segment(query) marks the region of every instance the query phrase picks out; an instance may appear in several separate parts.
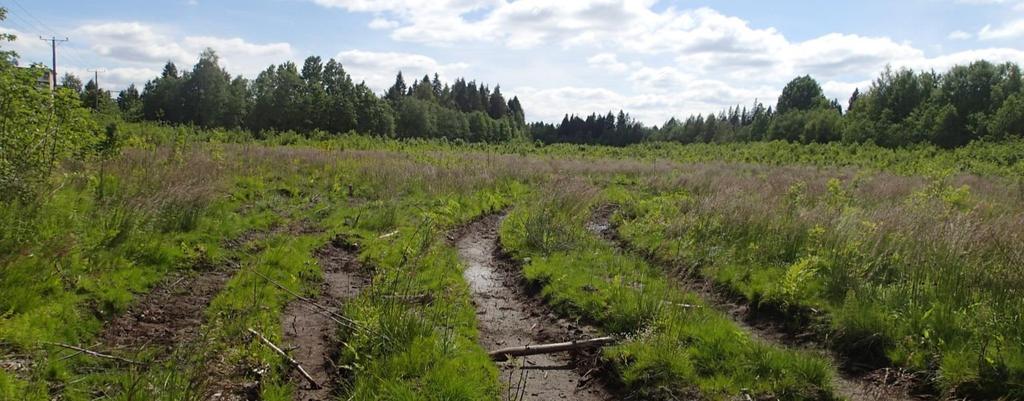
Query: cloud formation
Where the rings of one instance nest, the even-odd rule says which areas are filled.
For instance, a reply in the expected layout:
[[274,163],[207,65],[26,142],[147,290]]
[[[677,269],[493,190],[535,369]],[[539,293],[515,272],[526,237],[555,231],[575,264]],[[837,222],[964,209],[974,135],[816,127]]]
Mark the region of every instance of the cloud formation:
[[90,43],[91,50],[103,57],[115,62],[125,63],[137,70],[170,61],[179,64],[179,68],[187,68],[193,64],[201,51],[207,48],[213,48],[220,56],[222,64],[235,74],[254,75],[268,65],[294,59],[294,53],[290,43],[252,43],[241,38],[230,38],[210,36],[180,36],[151,24],[118,21],[82,25],[75,29],[74,33],[78,41]]
[[[827,95],[845,101],[854,89],[869,86],[871,79],[887,66],[943,70],[955,64],[986,58],[993,61],[1024,61],[1024,52],[1011,48],[987,48],[928,57],[923,49],[890,38],[837,32],[795,42],[773,27],[753,27],[748,21],[710,8],[656,10],[654,0],[545,1],[541,0],[462,0],[424,1],[314,0],[318,4],[354,12],[374,12],[376,29],[389,29],[393,40],[439,46],[461,43],[496,43],[512,49],[544,49],[557,48],[594,51],[586,60],[586,66],[608,72],[628,83],[629,91],[601,88],[562,87],[544,88],[534,84],[517,89],[538,119],[559,119],[563,111],[575,112],[626,109],[655,120],[645,120],[653,124],[668,116],[717,110],[731,105],[752,103],[755,98],[771,105],[784,84],[793,77],[808,74],[820,80]],[[981,39],[1012,38],[1024,34],[1024,20],[1004,26],[983,28],[976,36]],[[959,30],[948,39],[965,40],[975,36]],[[1006,0],[960,0],[964,2],[1014,4]],[[559,111],[546,114],[548,107]]]
[[461,63],[444,64],[430,57],[418,54],[394,52],[377,52],[358,50],[348,50],[339,53],[335,58],[340,62],[356,82],[364,81],[370,88],[379,93],[384,91],[394,83],[397,71],[401,71],[407,84],[411,84],[413,80],[422,78],[424,75],[437,73],[445,79],[453,78],[465,70],[469,65]]

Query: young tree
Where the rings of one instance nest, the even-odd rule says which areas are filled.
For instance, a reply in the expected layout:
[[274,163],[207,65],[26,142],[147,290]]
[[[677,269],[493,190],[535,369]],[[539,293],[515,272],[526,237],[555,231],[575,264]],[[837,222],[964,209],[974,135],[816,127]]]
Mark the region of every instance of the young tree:
[[127,121],[139,121],[142,117],[142,102],[141,97],[134,83],[127,88],[123,90],[119,93],[116,101],[119,109],[121,111],[123,118]]
[[76,76],[69,73],[65,73],[61,80],[60,87],[65,88],[72,90],[72,91],[80,96],[83,89],[83,85],[81,80]]
[[116,108],[110,92],[97,86],[97,84],[94,80],[90,80],[86,84],[80,96],[80,100],[84,106],[92,108],[94,111],[99,112],[107,113],[112,111]]
[[[87,109],[83,108],[76,92],[66,88],[59,88],[53,93],[37,85],[37,81],[44,73],[44,67],[17,68],[17,54],[0,48],[0,127],[4,128],[0,140],[0,201],[29,201],[39,193],[39,187],[43,185],[57,163],[68,157],[76,157],[86,154],[96,140],[95,124]],[[13,35],[0,34],[0,46],[16,39]],[[6,10],[0,7],[0,22],[6,17]]]

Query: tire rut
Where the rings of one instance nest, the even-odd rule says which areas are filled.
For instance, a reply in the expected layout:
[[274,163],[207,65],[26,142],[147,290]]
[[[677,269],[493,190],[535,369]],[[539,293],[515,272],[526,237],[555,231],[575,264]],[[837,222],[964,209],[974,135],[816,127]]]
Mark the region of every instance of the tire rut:
[[[188,271],[178,271],[170,273],[154,288],[134,301],[127,311],[107,322],[98,336],[101,347],[123,351],[138,351],[150,347],[158,347],[155,357],[159,360],[168,356],[181,344],[190,344],[199,337],[202,325],[205,321],[204,312],[214,298],[241,267],[238,259],[230,259],[222,263],[214,264],[206,260],[201,260]],[[302,222],[289,225],[280,225],[268,230],[249,230],[236,237],[223,242],[228,249],[238,251],[257,243],[270,236],[286,232],[300,234],[310,232]]]
[[[337,368],[333,363],[338,344],[336,334],[339,327],[335,321],[321,310],[301,300],[296,299],[287,305],[281,319],[285,343],[295,348],[291,353],[293,358],[303,366],[314,380],[321,384],[320,388],[313,388],[296,372],[292,372],[292,378],[296,385],[294,396],[295,401],[327,401],[336,391]],[[331,313],[339,313],[345,302],[357,296],[361,290],[371,283],[371,273],[358,261],[356,248],[339,237],[316,251],[316,257],[323,271],[323,281],[320,294],[316,301],[329,309]]]
[[[847,366],[836,362],[843,359],[830,350],[806,342],[784,329],[779,324],[763,319],[759,320],[751,313],[749,304],[736,301],[723,294],[712,281],[692,272],[682,273],[668,266],[662,261],[638,250],[620,236],[610,217],[618,210],[615,205],[606,205],[596,209],[587,225],[587,229],[615,246],[621,251],[637,255],[657,265],[669,268],[669,278],[680,287],[697,294],[713,308],[725,314],[741,329],[756,340],[787,349],[807,350],[821,354],[832,362],[832,366]],[[868,372],[855,372],[844,368],[837,370],[834,376],[833,386],[836,393],[850,401],[920,401],[924,399],[910,394],[911,383],[899,369],[884,368]]]
[[[494,214],[482,218],[464,227],[452,236],[461,260],[466,264],[464,276],[470,287],[476,309],[481,345],[486,349],[577,339],[593,332],[590,328],[575,326],[559,319],[539,302],[526,295],[515,267],[501,253],[498,238],[498,228],[503,216]],[[501,380],[506,386],[507,393],[503,399],[520,400],[579,400],[590,401],[614,399],[602,385],[594,382],[588,373],[580,373],[584,368],[579,355],[548,354],[532,356],[498,364]]]

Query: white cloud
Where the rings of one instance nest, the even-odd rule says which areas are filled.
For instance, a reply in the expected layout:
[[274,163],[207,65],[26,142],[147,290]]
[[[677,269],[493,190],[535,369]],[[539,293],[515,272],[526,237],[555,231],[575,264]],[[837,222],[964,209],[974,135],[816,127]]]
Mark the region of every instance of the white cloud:
[[960,30],[955,30],[946,37],[951,40],[967,40],[973,38],[973,34]]
[[832,33],[821,37],[794,44],[786,49],[788,53],[781,56],[793,64],[793,71],[797,74],[809,74],[825,79],[870,71],[876,72],[894,60],[914,59],[924,57],[924,52],[909,45],[897,43],[888,38],[876,38]]
[[411,83],[414,79],[421,79],[424,75],[437,73],[445,79],[450,79],[469,66],[464,63],[443,64],[430,57],[418,54],[391,52],[376,52],[357,50],[349,50],[339,53],[336,58],[344,65],[347,72],[352,76],[354,81],[365,81],[368,86],[378,92],[382,92],[393,84],[397,73],[401,71],[407,83]]
[[[99,80],[102,87],[115,93],[127,87],[131,84],[135,84],[141,93],[145,82],[159,75],[161,71],[149,68],[119,67],[115,68],[105,69],[100,73]],[[78,67],[69,67],[61,70],[59,74],[70,73],[77,76],[85,83],[95,78],[94,74],[91,70]]]
[[980,30],[978,34],[978,38],[986,40],[1001,39],[1011,39],[1019,37],[1024,37],[1024,19],[1018,19],[995,29],[992,25],[987,25]]
[[19,54],[22,58],[21,62],[30,62],[33,60],[27,60],[24,56],[37,54],[49,50],[49,45],[45,42],[38,40],[35,35],[28,34],[12,28],[4,27],[0,27],[0,33],[15,35],[16,37],[15,41],[2,44],[3,50],[12,50]]
[[627,71],[630,67],[626,63],[620,62],[615,54],[611,53],[601,53],[586,59],[589,65],[606,69],[613,72],[621,73]]
[[175,62],[182,69],[189,68],[205,48],[213,48],[221,58],[221,62],[231,73],[252,76],[271,64],[284,62],[293,58],[293,50],[289,43],[276,43],[258,44],[249,42],[241,38],[227,38],[208,36],[177,36],[173,33],[152,25],[136,22],[107,22],[79,26],[74,32],[79,41],[91,44],[91,49],[97,54],[113,62],[124,63],[134,68],[149,67],[155,64],[170,61]]
[[130,62],[160,62],[169,60],[178,61],[186,60],[192,56],[180,45],[166,35],[157,31],[154,27],[136,22],[111,22],[105,23],[79,26],[74,32],[77,37],[81,37],[84,41],[93,43],[92,48],[99,55]]
[[397,28],[400,24],[396,21],[390,20],[383,18],[378,17],[373,19],[367,26],[372,29],[383,30]]

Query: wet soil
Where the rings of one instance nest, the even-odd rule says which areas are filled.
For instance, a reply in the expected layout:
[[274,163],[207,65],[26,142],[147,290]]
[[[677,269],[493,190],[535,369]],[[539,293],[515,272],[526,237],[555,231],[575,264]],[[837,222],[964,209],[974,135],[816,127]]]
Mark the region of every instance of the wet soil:
[[203,312],[213,298],[224,286],[233,273],[233,269],[223,268],[200,272],[172,272],[164,282],[148,293],[144,295],[125,313],[111,320],[105,327],[99,337],[105,348],[111,348],[134,351],[147,347],[160,347],[160,355],[166,355],[178,344],[189,343],[197,337],[204,317]]
[[[290,353],[321,387],[315,389],[296,372],[292,372],[292,378],[297,387],[293,397],[297,401],[325,401],[330,399],[336,388],[337,368],[333,362],[338,343],[336,336],[339,325],[325,311],[301,300],[295,300],[288,304],[282,316],[281,323],[284,330],[285,345],[295,349]],[[357,259],[357,249],[341,238],[336,238],[315,253],[323,272],[323,280],[320,296],[313,300],[333,313],[339,313],[343,304],[358,295],[361,290],[370,284],[371,274]]]
[[[680,287],[697,294],[710,306],[730,317],[740,328],[757,340],[785,348],[808,350],[818,353],[832,361],[834,366],[841,367],[834,376],[833,385],[837,394],[850,401],[921,401],[929,398],[912,394],[912,389],[918,386],[913,375],[900,369],[886,368],[865,370],[850,363],[843,363],[844,359],[815,342],[816,334],[807,330],[796,330],[769,316],[753,312],[749,304],[715,285],[712,281],[697,274],[690,269],[665,266],[669,269],[670,276]],[[596,209],[587,225],[587,229],[616,245],[621,251],[638,254],[658,265],[665,264],[637,250],[619,236],[611,218],[618,208],[613,205],[605,205]]]
[[[516,267],[502,254],[498,241],[498,229],[501,219],[500,215],[490,215],[472,223],[451,236],[461,258],[467,267],[463,274],[469,284],[476,309],[481,345],[488,350],[506,347],[586,338],[593,335],[593,329],[557,319],[543,304],[527,295]],[[593,357],[579,354],[547,354],[515,359],[498,364],[501,380],[507,385],[504,399],[525,400],[608,400],[613,398],[607,390],[593,379],[588,361]]]
[[[108,322],[98,337],[103,347],[136,352],[147,347],[159,347],[157,357],[168,356],[176,346],[187,345],[197,338],[204,319],[204,311],[213,299],[223,288],[240,266],[237,260],[231,260],[219,265],[214,265],[202,260],[191,270],[172,272],[150,292],[140,296],[126,312]],[[275,234],[286,232],[305,233],[311,230],[302,224],[296,224],[276,226],[269,230],[249,230],[235,238],[223,241],[226,248],[234,250],[243,250]]]

